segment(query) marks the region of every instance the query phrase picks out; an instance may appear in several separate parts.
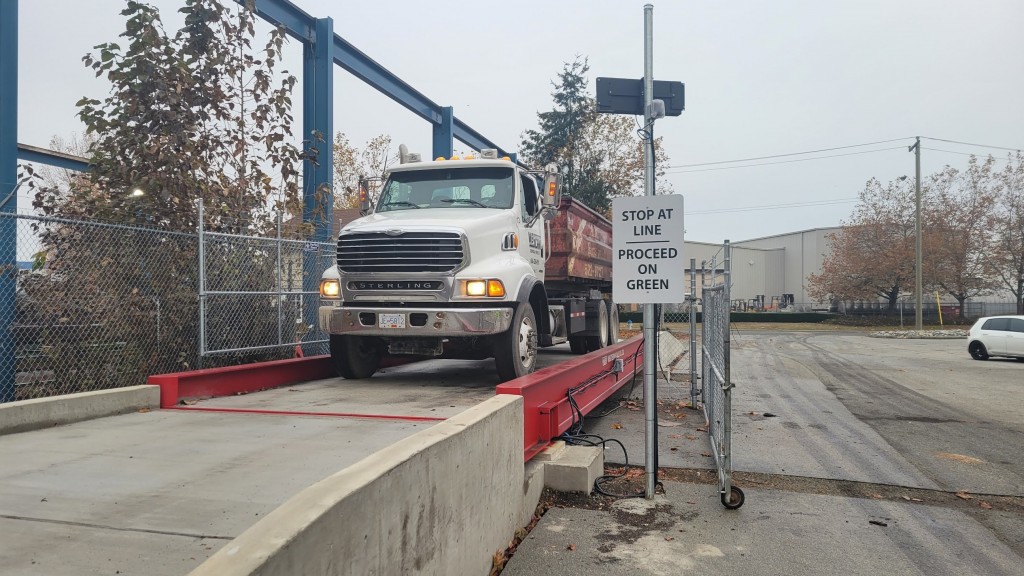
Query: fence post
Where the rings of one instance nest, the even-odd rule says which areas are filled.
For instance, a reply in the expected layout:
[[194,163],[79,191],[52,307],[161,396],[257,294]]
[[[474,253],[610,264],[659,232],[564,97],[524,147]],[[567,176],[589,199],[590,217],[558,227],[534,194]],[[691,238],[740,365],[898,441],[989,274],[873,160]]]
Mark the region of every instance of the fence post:
[[[731,431],[732,423],[731,390],[732,386],[731,377],[731,356],[730,343],[731,324],[731,246],[729,240],[725,240],[723,249],[724,255],[724,285],[723,289],[724,313],[723,354],[724,360],[723,371],[724,381],[721,385],[726,392],[723,396],[725,400],[723,419],[723,466],[731,476],[732,467],[731,458]],[[727,494],[731,486],[726,485]]]
[[206,316],[205,312],[206,298],[206,282],[204,226],[204,207],[202,198],[198,198],[197,203],[198,216],[197,231],[198,263],[198,278],[199,340],[198,368],[201,368],[206,351]]
[[690,293],[689,297],[690,305],[689,313],[690,377],[690,385],[691,409],[697,409],[697,400],[698,390],[697,381],[696,314],[696,259],[690,258]]
[[6,199],[0,209],[4,214],[0,219],[0,310],[0,403],[15,401],[16,354],[15,339],[12,331],[16,320],[17,252],[17,166],[18,11],[18,0],[0,1],[0,199]]

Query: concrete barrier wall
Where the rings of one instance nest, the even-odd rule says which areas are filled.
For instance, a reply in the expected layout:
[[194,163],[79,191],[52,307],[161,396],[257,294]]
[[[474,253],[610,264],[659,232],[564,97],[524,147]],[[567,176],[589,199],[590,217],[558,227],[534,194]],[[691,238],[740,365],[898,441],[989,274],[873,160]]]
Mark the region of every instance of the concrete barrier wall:
[[159,408],[160,391],[158,386],[141,385],[128,387],[26,400],[0,404],[0,435],[45,428],[90,419],[126,413],[145,408]]
[[523,459],[523,404],[520,396],[498,395],[456,416],[382,450],[300,492],[218,551],[192,572],[192,576],[306,576],[350,574],[388,576],[401,574],[484,575],[490,570],[492,553],[505,548],[517,528],[526,524],[536,505],[541,482],[526,482]]

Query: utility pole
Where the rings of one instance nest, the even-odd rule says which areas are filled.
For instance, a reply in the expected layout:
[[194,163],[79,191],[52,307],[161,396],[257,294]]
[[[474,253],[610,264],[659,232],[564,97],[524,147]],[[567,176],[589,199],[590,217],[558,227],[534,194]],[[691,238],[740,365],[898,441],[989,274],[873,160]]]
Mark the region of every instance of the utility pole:
[[920,137],[916,137],[915,144],[909,147],[908,151],[915,151],[915,331],[923,330],[922,319],[922,296],[923,290],[922,283],[922,235],[921,212],[921,154]]
[[[643,316],[644,348],[644,379],[645,429],[645,498],[654,499],[657,471],[657,411],[656,392],[657,348],[655,324],[655,304],[644,304]],[[653,95],[653,5],[647,3],[644,7],[644,126],[645,138],[644,145],[645,165],[644,188],[645,196],[654,196],[654,173],[653,124],[655,119],[652,111]]]

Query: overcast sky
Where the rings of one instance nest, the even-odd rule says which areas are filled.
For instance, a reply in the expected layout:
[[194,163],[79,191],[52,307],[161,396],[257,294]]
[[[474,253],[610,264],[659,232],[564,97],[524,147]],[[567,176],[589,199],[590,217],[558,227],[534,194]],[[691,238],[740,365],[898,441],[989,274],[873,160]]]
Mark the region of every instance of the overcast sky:
[[[685,198],[687,239],[701,241],[738,240],[835,225],[848,216],[865,181],[873,176],[885,181],[913,173],[912,135],[1015,148],[1024,146],[1024,3],[1019,0],[792,0],[723,2],[659,0],[654,3],[654,77],[686,83],[686,112],[655,124],[671,160],[666,181]],[[449,3],[401,1],[343,2],[336,0],[294,0],[313,16],[334,18],[334,31],[437,103],[454,106],[456,116],[507,149],[517,149],[523,131],[536,126],[536,112],[551,109],[550,83],[564,63],[579,55],[589,58],[591,87],[597,76],[642,77],[643,65],[643,0],[581,0]],[[81,57],[98,43],[114,40],[123,29],[122,0],[20,0],[19,142],[46,147],[51,136],[82,132],[73,105],[81,96],[102,97],[108,87],[82,66]],[[431,126],[337,67],[333,126],[359,144],[382,132],[426,155],[430,154]],[[927,175],[947,165],[965,166],[969,153],[1007,155],[1007,151],[925,140],[921,170]],[[894,140],[870,146],[733,164],[694,165]],[[179,0],[155,0],[170,30],[177,29]],[[301,78],[298,42],[291,41],[289,67]],[[809,162],[792,160],[848,154]]]

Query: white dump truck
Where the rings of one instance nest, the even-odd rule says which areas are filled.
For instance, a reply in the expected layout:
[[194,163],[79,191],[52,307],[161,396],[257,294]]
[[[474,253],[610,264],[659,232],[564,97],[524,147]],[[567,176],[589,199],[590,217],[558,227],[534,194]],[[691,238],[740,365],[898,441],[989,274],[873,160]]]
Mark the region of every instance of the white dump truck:
[[618,338],[618,311],[611,301],[611,223],[580,202],[561,195],[557,171],[553,165],[542,171],[530,171],[491,150],[482,150],[478,155],[425,161],[403,151],[401,165],[392,168],[373,206],[367,200],[365,182],[359,184],[364,216],[346,224],[338,233],[337,264],[323,273],[320,288],[319,324],[330,337],[330,352],[339,375],[353,380],[372,376],[386,354],[468,359],[494,358],[501,382],[528,374],[536,369],[536,349],[568,342],[573,352],[582,353],[604,347]]

